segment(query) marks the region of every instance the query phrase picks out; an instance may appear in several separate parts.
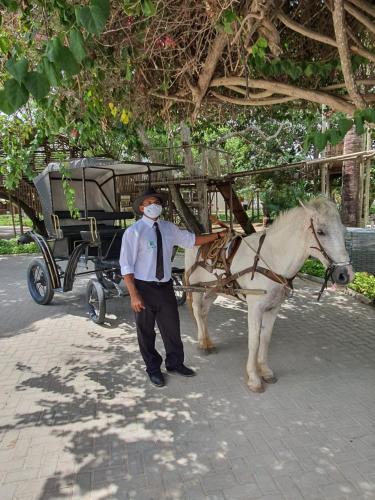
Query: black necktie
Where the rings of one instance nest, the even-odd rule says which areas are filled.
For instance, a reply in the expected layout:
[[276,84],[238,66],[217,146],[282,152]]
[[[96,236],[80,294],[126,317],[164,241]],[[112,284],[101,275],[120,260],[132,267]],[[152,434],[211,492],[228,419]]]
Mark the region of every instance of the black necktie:
[[159,227],[157,222],[155,222],[154,225],[156,233],[157,243],[157,249],[156,270],[156,274],[155,272],[156,277],[159,281],[163,279],[164,275],[163,254],[163,249],[162,238]]

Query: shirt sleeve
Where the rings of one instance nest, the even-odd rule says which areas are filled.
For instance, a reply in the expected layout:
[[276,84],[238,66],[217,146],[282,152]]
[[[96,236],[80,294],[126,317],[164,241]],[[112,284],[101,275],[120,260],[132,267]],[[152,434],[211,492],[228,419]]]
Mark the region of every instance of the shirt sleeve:
[[183,230],[178,228],[176,225],[172,224],[171,225],[173,229],[174,243],[174,244],[183,248],[189,249],[194,247],[196,238],[195,234],[187,230]]
[[129,274],[134,274],[135,264],[137,256],[138,250],[138,234],[134,231],[129,229],[124,232],[122,239],[122,242],[119,261],[121,269],[122,276]]

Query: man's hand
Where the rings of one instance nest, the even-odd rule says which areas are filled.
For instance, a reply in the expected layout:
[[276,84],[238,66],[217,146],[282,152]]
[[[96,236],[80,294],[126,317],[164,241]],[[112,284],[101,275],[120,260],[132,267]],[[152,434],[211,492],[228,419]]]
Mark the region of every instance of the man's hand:
[[136,294],[132,294],[130,298],[131,298],[131,306],[133,310],[137,313],[141,312],[145,307],[142,297],[137,293]]
[[145,307],[143,300],[138,291],[135,285],[134,279],[134,275],[132,274],[128,274],[124,276],[124,278],[125,284],[127,288],[130,295],[131,305],[132,309],[137,313],[141,312]]
[[218,233],[220,237],[220,238],[224,238],[227,234],[228,232],[228,228],[227,228],[223,230]]
[[217,232],[205,235],[200,235],[196,236],[195,245],[202,245],[213,242],[214,241],[225,236],[226,236],[228,229],[226,229],[219,232]]

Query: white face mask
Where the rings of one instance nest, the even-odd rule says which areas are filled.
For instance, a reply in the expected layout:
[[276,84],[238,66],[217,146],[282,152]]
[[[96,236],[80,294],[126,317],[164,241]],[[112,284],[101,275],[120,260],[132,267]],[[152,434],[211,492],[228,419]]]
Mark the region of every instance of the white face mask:
[[158,204],[151,204],[144,207],[144,214],[149,217],[153,219],[155,219],[157,218],[161,215],[162,211],[162,206]]

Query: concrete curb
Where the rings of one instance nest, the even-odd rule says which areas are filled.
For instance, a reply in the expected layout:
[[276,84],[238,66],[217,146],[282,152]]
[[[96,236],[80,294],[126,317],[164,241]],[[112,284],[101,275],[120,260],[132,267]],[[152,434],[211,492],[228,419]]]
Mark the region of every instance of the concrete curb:
[[[375,307],[375,300],[369,298],[364,295],[357,292],[349,288],[345,287],[346,288],[341,288],[337,290],[339,292],[352,297],[361,303]],[[310,275],[303,273],[298,273],[297,277],[298,276],[302,278],[302,279],[306,279],[316,283],[323,284],[324,281],[323,278]]]

